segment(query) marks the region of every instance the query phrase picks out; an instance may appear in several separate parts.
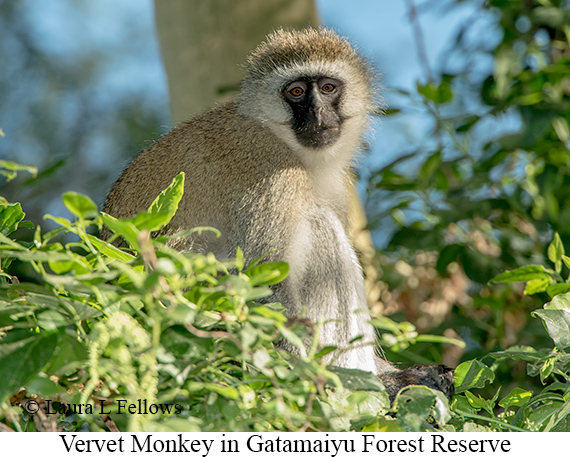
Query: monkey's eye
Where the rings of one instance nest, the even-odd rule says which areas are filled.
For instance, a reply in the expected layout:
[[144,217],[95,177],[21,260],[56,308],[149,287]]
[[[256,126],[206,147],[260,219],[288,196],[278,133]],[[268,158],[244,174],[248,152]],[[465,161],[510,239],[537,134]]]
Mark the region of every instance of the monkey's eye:
[[300,87],[297,86],[289,90],[289,92],[292,96],[297,97],[299,97],[303,95],[304,93],[304,89]]
[[326,93],[330,93],[334,91],[335,87],[334,85],[330,83],[325,83],[321,88],[322,91]]
[[290,83],[284,89],[284,95],[292,101],[296,102],[300,101],[305,94],[307,89],[307,85],[305,82],[297,80]]

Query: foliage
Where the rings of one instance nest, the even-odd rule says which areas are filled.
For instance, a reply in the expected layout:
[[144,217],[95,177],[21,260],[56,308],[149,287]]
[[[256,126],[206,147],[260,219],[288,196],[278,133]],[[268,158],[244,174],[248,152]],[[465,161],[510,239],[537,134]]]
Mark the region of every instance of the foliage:
[[[303,340],[312,337],[303,325],[288,322],[278,304],[261,304],[259,300],[272,294],[269,287],[287,276],[287,264],[253,262],[246,266],[239,250],[235,259],[221,262],[210,255],[177,252],[168,247],[166,237],[150,238],[148,234],[161,228],[173,217],[182,196],[184,177],[181,173],[147,210],[131,219],[120,220],[100,212],[88,197],[72,192],[64,193],[63,202],[76,218],[75,222],[47,215],[61,227],[45,234],[36,226],[32,243],[17,241],[14,231],[26,225],[20,203],[7,203],[0,213],[0,280],[0,362],[5,376],[0,390],[0,416],[5,425],[18,430],[77,430],[87,426],[92,430],[308,430],[349,430],[359,420],[389,410],[389,403],[378,378],[357,370],[329,369],[321,359],[331,348],[320,351],[315,343],[307,352]],[[89,230],[103,224],[127,241],[131,247],[124,251],[90,234]],[[20,281],[8,272],[12,261],[30,265],[36,274],[36,283]],[[274,342],[284,337],[299,348],[301,355],[297,358],[276,349]],[[74,234],[76,239],[63,245],[57,236],[64,232]],[[400,426],[391,419],[392,428]]]
[[[491,12],[500,40],[491,50],[488,43],[473,43],[468,40],[469,26],[459,34],[456,45],[482,57],[491,57],[494,64],[491,75],[478,78],[468,72],[472,61],[468,59],[465,72],[440,75],[440,80],[418,85],[418,93],[412,98],[432,116],[433,125],[432,140],[394,161],[377,172],[371,179],[371,207],[385,208],[375,216],[380,220],[390,216],[399,224],[389,243],[389,249],[438,250],[437,272],[443,276],[451,262],[459,262],[470,280],[483,285],[501,271],[525,264],[540,251],[551,230],[559,233],[563,242],[570,237],[569,161],[570,135],[570,31],[567,24],[570,13],[567,2],[555,1],[509,2],[497,0],[485,3],[477,14],[488,18]],[[387,200],[393,203],[388,208],[378,202]]]
[[[438,75],[427,69],[428,80],[417,84],[417,93],[403,93],[412,104],[426,113],[432,123],[429,138],[371,176],[369,191],[372,222],[393,220],[395,227],[382,262],[388,292],[383,300],[385,308],[404,311],[409,320],[433,323],[420,327],[451,336],[456,334],[466,342],[466,351],[450,353],[447,361],[476,360],[459,365],[456,374],[457,394],[451,408],[476,424],[505,430],[504,423],[530,430],[567,430],[569,315],[568,300],[570,263],[563,250],[570,240],[570,185],[570,4],[557,0],[535,0],[524,2],[489,0],[484,2],[452,0],[451,5],[471,4],[476,11],[447,54],[450,65]],[[438,356],[426,345],[414,357],[432,359]],[[407,108],[390,107],[388,114],[402,117]],[[510,394],[501,398],[501,392],[488,383],[492,381]],[[483,389],[477,397],[470,391],[475,387]],[[480,33],[481,21],[485,21],[485,37]]]
[[[568,416],[570,409],[570,355],[566,352],[570,346],[570,278],[564,279],[560,274],[562,261],[569,262],[557,233],[548,247],[549,258],[555,265],[555,271],[539,265],[529,265],[505,272],[494,278],[492,282],[505,282],[522,281],[526,282],[525,293],[534,294],[547,290],[552,299],[544,305],[543,309],[535,310],[532,315],[542,320],[543,324],[554,344],[553,348],[535,348],[527,346],[516,346],[490,354],[496,361],[491,368],[478,361],[461,364],[456,371],[455,378],[456,392],[464,392],[464,396],[459,394],[454,405],[456,413],[462,414],[467,418],[482,419],[477,415],[481,411],[487,412],[492,426],[497,429],[509,429],[505,423],[533,431],[570,431]],[[508,362],[513,360],[521,360],[527,363],[527,375],[532,376],[539,376],[541,383],[547,385],[537,394],[519,387],[513,388],[509,394],[498,401],[500,388],[496,392],[492,399],[486,400],[469,392],[465,387],[483,387],[486,382],[491,382],[495,379],[494,370],[498,364]],[[497,407],[503,408],[503,412],[497,416],[495,412]]]
[[[90,430],[169,431],[359,430],[374,431],[470,430],[478,426],[471,419],[483,420],[494,429],[553,429],[566,422],[565,385],[556,381],[535,397],[525,389],[516,389],[497,403],[507,411],[519,409],[515,416],[493,414],[499,394],[487,401],[470,392],[494,378],[493,370],[478,361],[463,363],[456,372],[457,395],[451,406],[442,394],[420,386],[404,389],[391,406],[380,381],[370,373],[327,366],[321,358],[333,348],[319,349],[314,340],[308,351],[303,341],[312,337],[303,325],[288,322],[277,303],[262,304],[258,301],[272,294],[268,287],[284,279],[289,267],[281,262],[245,264],[240,250],[235,259],[222,262],[209,255],[177,252],[168,247],[166,237],[150,238],[149,233],[160,229],[174,216],[183,193],[184,175],[180,174],[146,211],[133,218],[120,220],[100,212],[88,197],[72,192],[63,195],[64,203],[77,220],[50,217],[62,227],[44,234],[36,227],[32,243],[18,242],[12,235],[18,227],[28,226],[19,203],[6,205],[0,213],[0,329],[0,364],[5,375],[0,391],[0,416],[5,426],[20,430],[77,430],[88,426]],[[557,347],[547,352],[521,348],[493,355],[498,361],[513,356],[529,362],[530,375],[568,377],[568,356],[562,351],[570,345],[567,329],[554,325],[570,311],[567,295],[558,295],[537,315],[544,320]],[[418,335],[409,323],[397,324],[379,315],[371,322],[388,331],[383,340],[402,350],[416,339],[450,342],[443,338]],[[88,229],[103,224],[127,241],[131,248],[122,250],[90,234]],[[7,272],[12,261],[29,263],[37,275],[37,283],[21,282]],[[278,338],[285,338],[299,348],[299,358],[275,348]],[[551,247],[554,262],[567,259],[557,237]],[[75,233],[77,240],[62,245],[56,237],[62,232]],[[497,281],[521,280],[517,270],[497,277]],[[528,274],[523,278],[530,283],[537,278]],[[540,279],[544,269],[536,268],[536,276]]]

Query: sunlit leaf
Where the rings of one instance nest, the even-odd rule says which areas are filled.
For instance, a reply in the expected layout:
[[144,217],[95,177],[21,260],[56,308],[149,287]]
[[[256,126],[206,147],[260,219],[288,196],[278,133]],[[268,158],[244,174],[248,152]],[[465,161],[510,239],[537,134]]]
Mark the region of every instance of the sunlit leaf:
[[170,185],[159,194],[150,206],[147,211],[149,214],[160,215],[164,215],[164,219],[157,219],[154,228],[148,230],[159,230],[168,224],[176,212],[184,192],[185,173],[181,172],[173,179]]
[[0,233],[6,236],[15,231],[25,216],[25,214],[22,210],[20,203],[13,203],[6,206],[0,205]]
[[492,382],[494,379],[494,374],[491,369],[478,360],[471,360],[473,361],[462,362],[455,370],[454,377],[455,391],[460,392],[474,388],[483,388],[487,382]]
[[561,239],[558,233],[555,233],[552,241],[548,247],[547,251],[549,260],[554,263],[559,262],[562,258],[565,253],[564,247],[562,243]]
[[551,271],[546,269],[541,265],[529,265],[527,266],[521,267],[514,270],[502,273],[492,279],[492,282],[498,283],[501,282],[508,282],[529,281],[535,279],[540,279],[547,280],[551,278]]
[[[550,337],[553,339],[556,346],[561,349],[565,349],[570,348],[570,309],[566,308],[562,309],[546,309],[533,311],[532,314],[541,318]],[[559,296],[553,297],[558,299]]]
[[250,277],[253,285],[271,285],[276,284],[284,280],[287,276],[289,272],[289,265],[284,262],[270,262],[268,263],[258,264],[251,267],[246,270],[246,275]]
[[453,98],[453,94],[450,86],[448,81],[442,81],[438,86],[432,82],[424,85],[417,84],[417,89],[419,93],[423,95],[428,99],[438,104],[448,103]]
[[338,376],[341,381],[343,386],[348,389],[355,390],[386,391],[384,386],[378,377],[370,372],[356,369],[340,368],[342,367],[330,366],[330,371]]
[[518,406],[520,407],[526,405],[532,397],[532,392],[530,392],[520,388],[514,388],[508,395],[499,401],[499,406],[500,406],[506,409],[512,406]]
[[98,213],[98,208],[96,204],[88,197],[84,195],[72,191],[70,192],[66,192],[63,196],[63,201],[68,210],[73,214],[78,217],[83,219],[96,217]]

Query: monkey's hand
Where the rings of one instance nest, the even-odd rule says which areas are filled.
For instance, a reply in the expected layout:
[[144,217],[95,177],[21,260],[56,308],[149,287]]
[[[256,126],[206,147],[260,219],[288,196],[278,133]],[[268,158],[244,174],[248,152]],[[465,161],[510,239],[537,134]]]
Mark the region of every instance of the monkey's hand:
[[435,390],[438,390],[444,393],[449,400],[454,392],[454,370],[443,365],[419,365],[404,370],[390,371],[380,374],[379,377],[383,383],[390,398],[390,401],[393,402],[398,392],[403,388],[410,385],[424,385]]

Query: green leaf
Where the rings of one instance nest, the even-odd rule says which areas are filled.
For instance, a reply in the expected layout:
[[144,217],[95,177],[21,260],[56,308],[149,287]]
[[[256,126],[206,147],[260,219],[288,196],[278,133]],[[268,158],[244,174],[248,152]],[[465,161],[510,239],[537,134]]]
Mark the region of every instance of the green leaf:
[[33,380],[25,385],[26,391],[32,394],[41,396],[45,398],[49,398],[58,395],[65,394],[66,390],[62,387],[56,384],[49,378],[43,373],[39,373]]
[[494,374],[492,370],[481,362],[477,360],[471,360],[473,361],[462,362],[455,370],[454,378],[455,390],[457,392],[461,392],[473,388],[483,388],[487,382],[492,382],[494,379]]
[[139,245],[138,238],[140,231],[145,230],[150,232],[157,231],[165,227],[175,215],[184,192],[184,173],[182,172],[174,178],[170,185],[159,194],[147,210],[140,213],[133,218],[125,219],[117,219],[105,213],[101,213],[104,224],[116,234],[123,238],[134,248],[138,250]]
[[562,411],[564,407],[565,401],[564,403],[563,398],[557,395],[550,395],[547,401],[542,402],[538,407],[530,409],[528,415],[528,420],[536,426],[540,426],[547,423],[551,417]]
[[98,208],[96,204],[87,196],[71,191],[63,194],[63,202],[69,211],[76,216],[82,219],[93,218],[97,216],[98,212]]
[[442,104],[450,101],[453,97],[450,85],[448,81],[443,81],[438,85],[432,82],[430,82],[425,85],[421,85],[417,82],[417,89],[419,93],[423,95],[428,99],[438,104]]
[[275,325],[279,325],[287,323],[287,318],[283,312],[277,311],[270,308],[264,305],[259,306],[252,306],[250,309],[251,312],[260,315],[269,319],[273,321]]
[[390,169],[386,169],[379,175],[383,178],[376,185],[377,189],[378,188],[395,191],[398,190],[402,191],[405,190],[415,190],[418,186],[415,180],[404,176]]
[[76,371],[77,369],[82,368],[87,364],[88,357],[88,353],[86,348],[82,342],[78,341],[77,337],[64,332],[59,337],[57,346],[53,357],[48,364],[43,370],[48,375],[64,376],[69,375]]
[[[537,310],[531,313],[533,315],[541,318],[549,335],[553,340],[557,348],[562,349],[562,350],[570,348],[570,309],[564,308],[566,309],[549,309]],[[556,296],[553,300],[557,298],[562,296]]]
[[234,387],[211,383],[205,383],[204,386],[207,390],[217,393],[229,399],[235,400],[239,400],[239,391]]
[[284,262],[267,262],[269,263],[259,264],[247,269],[245,273],[250,278],[253,285],[271,285],[276,284],[284,280],[287,276],[289,272],[289,265]]
[[301,338],[287,327],[283,325],[279,327],[279,331],[282,336],[290,343],[294,345],[299,351],[302,357],[306,357],[306,348],[302,338]]
[[526,285],[524,292],[525,295],[531,295],[542,292],[546,291],[548,288],[554,281],[551,277],[546,278],[537,278],[529,280]]
[[555,366],[556,360],[554,357],[550,357],[552,358],[549,358],[544,362],[540,368],[540,379],[543,384],[544,384],[546,379],[551,375]]
[[395,405],[397,407],[400,421],[404,424],[409,431],[416,431],[435,430],[432,424],[428,423],[427,418],[434,419],[440,426],[443,425],[451,419],[448,401],[442,392],[432,390],[425,386],[409,386],[400,392],[396,398]]
[[546,303],[543,308],[546,309],[561,309],[570,310],[570,296],[569,292],[564,294],[561,294],[554,297],[551,301]]
[[[37,174],[37,169],[35,166],[31,166],[21,165],[11,161],[0,160],[0,174],[6,177],[8,182],[16,177],[18,171],[25,171],[31,174],[35,177]],[[1,129],[0,131],[0,136],[3,136]]]
[[[553,29],[560,29],[564,24],[564,20],[568,21],[568,16],[565,12],[561,7],[547,6],[537,6],[531,10],[534,23],[547,25]],[[544,4],[548,5],[552,2],[539,2],[540,3],[537,5]],[[555,4],[557,2],[553,2]]]
[[245,265],[245,261],[242,249],[238,246],[236,251],[235,260],[235,266],[237,270],[240,274],[243,270]]
[[77,275],[90,273],[92,270],[89,263],[87,259],[83,256],[78,255],[72,252],[68,252],[68,253],[72,259],[68,261],[48,261],[48,265],[53,272],[57,274],[66,274],[73,270]]
[[526,405],[533,395],[533,393],[520,388],[514,388],[508,395],[499,401],[499,406],[500,406],[506,409],[512,406],[516,406],[520,407]]
[[383,110],[379,113],[377,114],[387,116],[398,114],[402,111],[401,110],[397,108],[388,108]]
[[6,236],[18,229],[19,224],[25,216],[25,214],[22,210],[20,203],[12,203],[4,207],[0,205],[0,233]]
[[544,353],[536,351],[534,348],[526,346],[515,346],[503,351],[499,351],[490,353],[491,356],[497,359],[505,358],[511,360],[523,360],[532,363],[534,363],[549,353]]
[[170,221],[172,217],[168,212],[159,213],[155,213],[141,212],[134,217],[126,220],[133,224],[139,231],[146,230],[150,232],[159,230],[167,225]]
[[469,130],[482,118],[478,115],[474,115],[469,117],[464,120],[463,124],[459,125],[455,130],[457,133],[461,133]]
[[370,372],[356,369],[351,369],[333,366],[332,366],[327,369],[338,376],[343,386],[347,389],[352,390],[385,391],[385,387],[384,386],[378,377]]
[[159,215],[163,217],[155,219],[155,226],[151,230],[159,230],[165,227],[170,221],[178,209],[179,204],[183,196],[185,176],[184,172],[181,172],[173,179],[170,185],[159,194],[150,206],[147,212],[148,214]]
[[463,245],[456,244],[452,244],[443,248],[439,254],[436,266],[438,272],[442,277],[446,272],[447,268],[449,264],[456,260],[458,256],[462,253],[465,248]]
[[58,312],[54,310],[48,310],[41,313],[37,316],[37,319],[39,327],[47,331],[54,330],[60,327],[64,327],[70,324],[69,320],[65,316]]
[[[545,432],[551,431],[557,425],[561,423],[563,419],[565,419],[570,413],[570,402],[566,401],[555,413],[551,415],[548,422],[545,427],[542,431]],[[567,429],[563,431],[568,431]]]
[[548,286],[546,290],[550,297],[552,297],[556,296],[560,294],[564,294],[568,292],[570,292],[570,284],[550,284],[552,285]]
[[489,401],[486,400],[479,396],[477,396],[472,393],[468,391],[465,391],[465,395],[471,407],[477,410],[483,409],[487,410],[492,408]]
[[335,346],[325,346],[322,348],[314,355],[315,359],[319,359],[330,353],[335,351],[338,348]]
[[138,235],[140,234],[140,230],[131,222],[128,220],[117,219],[110,215],[105,213],[100,213],[104,224],[116,235],[120,236],[130,244],[130,246],[138,250],[140,250],[138,239]]
[[67,219],[59,217],[51,216],[53,215],[46,214],[45,216],[44,214],[44,219],[48,220],[52,220],[63,227],[67,227],[65,228],[71,227],[71,222]]
[[535,279],[550,279],[552,271],[546,269],[540,265],[530,265],[522,267],[502,273],[494,277],[491,281],[495,283],[506,282],[529,281]]
[[113,258],[127,263],[135,259],[135,257],[128,253],[121,250],[109,243],[93,236],[94,235],[87,234],[87,240],[102,254],[110,258]]
[[72,254],[68,252],[55,251],[23,250],[14,251],[6,250],[0,250],[0,257],[14,257],[26,262],[74,262],[75,260]]
[[560,237],[558,233],[555,233],[553,240],[548,247],[547,252],[549,260],[553,263],[559,262],[562,258],[565,253],[563,245]]
[[0,402],[2,402],[10,395],[29,382],[43,369],[53,356],[58,344],[58,334],[53,332],[36,334],[25,331],[12,331],[0,341],[0,367],[2,367],[2,374],[3,378],[0,384]]
[[418,179],[426,184],[432,176],[439,168],[441,164],[441,151],[437,151],[429,156],[424,162],[421,167],[418,174]]

